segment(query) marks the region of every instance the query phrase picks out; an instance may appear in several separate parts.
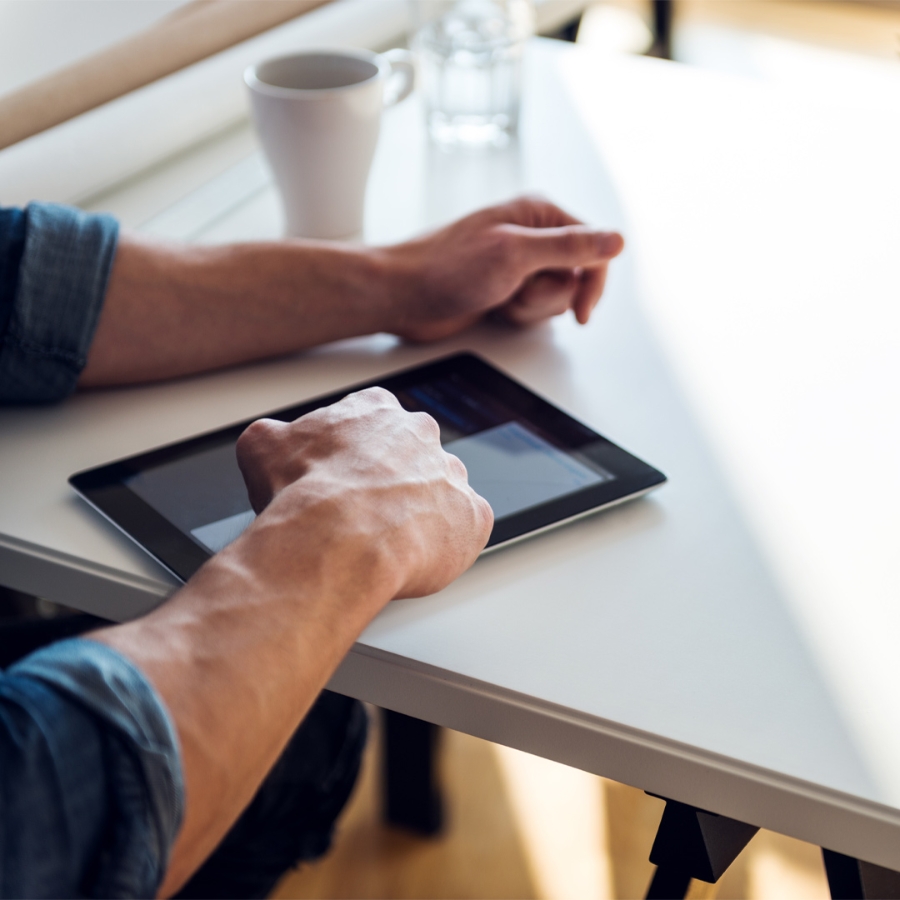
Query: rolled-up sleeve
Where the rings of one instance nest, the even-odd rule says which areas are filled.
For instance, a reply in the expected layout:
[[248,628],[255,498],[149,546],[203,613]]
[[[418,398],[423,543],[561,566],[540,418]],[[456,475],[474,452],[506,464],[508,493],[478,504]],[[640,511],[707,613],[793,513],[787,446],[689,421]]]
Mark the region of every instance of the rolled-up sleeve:
[[0,675],[0,896],[61,897],[153,897],[161,883],[183,812],[184,792],[177,739],[170,718],[158,695],[139,669],[110,647],[88,639],[73,639],[39,650]]
[[15,283],[15,291],[4,328],[0,327],[0,402],[13,403],[49,402],[61,399],[73,392],[86,360],[101,311],[118,239],[118,223],[108,215],[88,214],[73,208],[54,204],[32,203],[24,211],[24,240],[16,260],[16,271],[7,273],[7,283]]

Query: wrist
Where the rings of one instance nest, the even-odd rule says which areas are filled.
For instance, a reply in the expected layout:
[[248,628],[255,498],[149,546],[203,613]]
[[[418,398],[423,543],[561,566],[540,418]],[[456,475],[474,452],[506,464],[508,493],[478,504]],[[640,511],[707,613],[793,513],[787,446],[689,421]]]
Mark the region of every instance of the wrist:
[[[240,538],[205,564],[175,596],[141,620],[100,632],[100,640],[114,646],[158,677],[172,657],[193,658],[202,646],[201,655],[244,655],[248,661],[259,652],[271,658],[304,659],[327,678],[368,624],[399,590],[399,580],[384,548],[330,521],[326,510],[319,509],[298,517],[282,515],[277,498]],[[302,699],[303,685],[296,684]]]
[[222,564],[238,569],[243,590],[276,608],[283,607],[297,631],[305,632],[311,623],[323,625],[330,634],[347,631],[349,645],[376,614],[400,589],[402,566],[391,554],[385,536],[366,526],[366,510],[356,510],[346,497],[339,499],[331,496],[327,484],[318,492],[312,475],[281,490],[242,537],[220,554]]
[[[319,298],[315,313],[317,321],[329,322],[327,339],[357,336],[382,332],[395,333],[397,323],[402,320],[412,292],[409,287],[410,279],[402,260],[392,253],[393,248],[374,247],[319,241],[300,241],[285,245],[292,260],[290,282],[294,290],[297,284],[317,287]],[[301,323],[305,334],[310,331],[309,315]]]
[[372,283],[376,288],[384,313],[384,323],[380,330],[403,337],[409,331],[419,325],[427,305],[424,276],[421,255],[416,252],[417,241],[413,240],[391,246],[370,248],[370,262],[373,274]]

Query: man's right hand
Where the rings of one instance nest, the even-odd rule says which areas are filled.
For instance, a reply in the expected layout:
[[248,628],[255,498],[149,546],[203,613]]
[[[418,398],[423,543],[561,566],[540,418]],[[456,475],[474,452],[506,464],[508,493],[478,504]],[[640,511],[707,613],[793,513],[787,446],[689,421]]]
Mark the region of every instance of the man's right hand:
[[370,388],[288,423],[264,419],[251,424],[237,442],[237,455],[253,508],[261,515],[245,535],[249,541],[263,534],[269,549],[257,548],[270,558],[269,577],[281,572],[288,579],[296,577],[301,556],[309,564],[309,552],[342,568],[328,575],[346,578],[360,577],[352,561],[362,562],[361,575],[369,581],[362,594],[370,594],[373,580],[386,585],[387,598],[427,595],[442,589],[470,566],[488,541],[494,517],[488,503],[469,487],[464,464],[441,448],[438,424],[428,414],[405,412],[393,395],[381,388]]
[[243,535],[206,563],[181,590],[145,618],[90,635],[129,657],[148,677],[170,711],[182,750],[187,809],[161,892],[163,897],[177,890],[210,853],[246,805],[320,691],[370,620],[394,597],[422,596],[440,590],[470,566],[489,538],[493,519],[490,506],[469,487],[464,465],[441,448],[437,423],[425,413],[407,413],[389,392],[374,387],[289,423],[261,419],[249,427],[238,440],[237,453],[254,509],[260,514]]

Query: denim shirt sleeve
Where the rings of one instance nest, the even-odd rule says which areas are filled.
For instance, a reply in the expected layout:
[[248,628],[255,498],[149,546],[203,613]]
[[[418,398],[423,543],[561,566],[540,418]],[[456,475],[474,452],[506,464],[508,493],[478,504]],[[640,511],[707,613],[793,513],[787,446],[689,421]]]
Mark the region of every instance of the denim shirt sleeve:
[[[4,316],[0,307],[0,403],[44,402],[62,399],[72,393],[84,365],[101,311],[118,239],[118,223],[110,216],[89,214],[57,204],[31,203],[24,211],[24,242],[19,244],[0,238],[0,253],[6,248],[5,257],[0,263],[3,282],[0,286],[0,299],[14,287],[14,294]],[[3,210],[0,215],[0,231],[13,228],[15,211]]]
[[154,897],[167,869],[169,853],[182,819],[184,794],[179,751],[173,725],[155,690],[132,663],[106,645],[82,637],[57,643],[30,655],[0,675],[0,897]]

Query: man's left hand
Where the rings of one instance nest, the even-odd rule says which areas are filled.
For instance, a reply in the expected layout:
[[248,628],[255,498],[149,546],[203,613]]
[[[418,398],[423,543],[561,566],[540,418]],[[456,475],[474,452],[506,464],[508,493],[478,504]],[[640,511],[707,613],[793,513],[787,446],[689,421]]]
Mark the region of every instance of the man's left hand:
[[625,242],[619,233],[592,229],[556,206],[542,199],[524,197],[501,205],[481,210],[437,231],[382,251],[392,273],[401,277],[390,281],[404,285],[394,296],[399,298],[396,307],[399,319],[392,331],[413,341],[439,340],[462,330],[490,313],[519,325],[530,325],[571,310],[579,323],[586,324],[603,291],[609,261],[621,252]]

